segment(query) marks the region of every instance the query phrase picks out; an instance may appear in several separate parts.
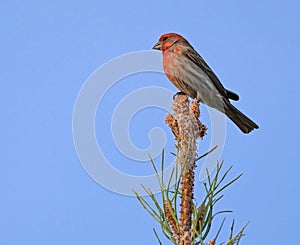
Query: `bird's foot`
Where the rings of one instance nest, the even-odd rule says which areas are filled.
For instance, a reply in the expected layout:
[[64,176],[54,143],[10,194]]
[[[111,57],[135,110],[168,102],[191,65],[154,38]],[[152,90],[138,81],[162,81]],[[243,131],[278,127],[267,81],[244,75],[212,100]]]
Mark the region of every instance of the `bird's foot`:
[[173,100],[175,100],[175,97],[179,95],[186,95],[184,92],[180,91],[178,92],[177,93],[173,95]]

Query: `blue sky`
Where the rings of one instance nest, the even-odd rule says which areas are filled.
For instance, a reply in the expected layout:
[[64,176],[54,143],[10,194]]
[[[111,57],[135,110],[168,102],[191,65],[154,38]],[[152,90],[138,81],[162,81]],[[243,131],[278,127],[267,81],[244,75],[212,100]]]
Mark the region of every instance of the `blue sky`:
[[[7,1],[1,5],[1,96],[0,110],[2,114],[0,133],[2,162],[0,173],[0,244],[141,244],[155,244],[152,227],[159,228],[133,197],[118,194],[99,185],[86,173],[77,156],[73,142],[72,127],[73,108],[81,87],[90,75],[100,66],[112,59],[131,52],[151,49],[161,34],[168,32],[176,32],[184,35],[218,75],[225,86],[239,93],[241,100],[234,104],[260,125],[260,129],[248,135],[244,135],[228,120],[226,142],[220,160],[224,159],[227,167],[234,164],[231,178],[240,173],[245,175],[227,192],[219,207],[235,211],[228,216],[226,226],[229,232],[230,220],[234,218],[238,227],[251,220],[241,244],[297,244],[300,219],[298,210],[300,189],[298,181],[300,177],[298,140],[299,136],[299,86],[298,77],[300,49],[299,15],[300,4],[296,1],[194,1],[175,1],[154,2],[128,1],[123,2],[79,1],[53,1],[49,2],[33,1]],[[126,77],[114,85],[100,104],[96,116],[96,135],[99,146],[110,163],[117,169],[128,174],[139,176],[151,174],[150,162],[137,162],[121,154],[114,144],[110,130],[111,116],[116,105],[128,93],[147,86],[160,86],[177,92],[162,74],[146,73]],[[172,151],[172,136],[164,122],[165,111],[149,107],[133,117],[129,130],[133,142],[140,148],[146,148],[149,144],[148,133],[151,128],[158,127],[164,130],[167,138],[166,153]],[[207,151],[209,143],[209,135],[199,144],[199,152]],[[209,124],[207,113],[203,110],[202,122]],[[167,154],[166,161],[172,163],[172,157]],[[201,188],[195,196],[201,197]]]

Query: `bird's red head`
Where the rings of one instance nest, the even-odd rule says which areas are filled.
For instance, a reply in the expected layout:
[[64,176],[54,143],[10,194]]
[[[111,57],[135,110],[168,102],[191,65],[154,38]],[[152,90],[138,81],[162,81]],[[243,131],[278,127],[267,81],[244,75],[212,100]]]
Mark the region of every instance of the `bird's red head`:
[[158,42],[154,45],[153,49],[161,50],[164,51],[168,49],[173,46],[173,45],[179,41],[187,42],[181,35],[174,33],[166,33],[168,34],[164,34],[160,37]]

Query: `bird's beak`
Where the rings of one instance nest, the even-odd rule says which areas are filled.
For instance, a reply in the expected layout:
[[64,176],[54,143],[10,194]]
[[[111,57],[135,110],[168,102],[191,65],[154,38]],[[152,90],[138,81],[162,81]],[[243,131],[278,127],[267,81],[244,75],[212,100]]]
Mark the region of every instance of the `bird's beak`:
[[160,41],[158,41],[153,47],[153,49],[160,50],[161,50],[162,46],[162,42]]

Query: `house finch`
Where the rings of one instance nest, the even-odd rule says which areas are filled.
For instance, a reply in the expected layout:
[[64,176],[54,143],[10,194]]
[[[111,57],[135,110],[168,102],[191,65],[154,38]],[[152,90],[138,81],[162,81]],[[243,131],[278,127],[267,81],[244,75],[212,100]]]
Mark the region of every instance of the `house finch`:
[[225,89],[216,75],[203,59],[188,42],[185,38],[178,34],[172,33],[163,34],[153,48],[162,51],[163,59],[163,67],[166,75],[171,82],[182,92],[194,99],[216,109],[221,112],[226,114],[240,129],[243,133],[248,133],[255,128],[257,129],[258,125],[241,112],[230,103],[229,99],[237,101],[240,97],[233,92]]

